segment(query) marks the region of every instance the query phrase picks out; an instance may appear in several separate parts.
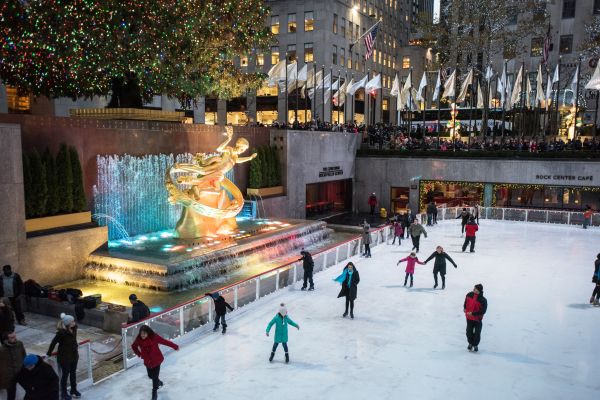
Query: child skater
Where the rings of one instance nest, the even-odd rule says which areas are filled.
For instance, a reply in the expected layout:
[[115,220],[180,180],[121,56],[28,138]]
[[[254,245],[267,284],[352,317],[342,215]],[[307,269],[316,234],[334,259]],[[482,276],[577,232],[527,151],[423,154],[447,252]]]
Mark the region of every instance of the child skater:
[[398,265],[402,262],[406,261],[407,262],[406,271],[405,269],[406,274],[404,284],[405,287],[408,279],[410,275],[410,287],[414,286],[413,285],[413,276],[415,268],[415,264],[417,263],[423,265],[425,265],[425,263],[420,261],[417,256],[415,252],[411,252],[409,256],[398,261],[397,265]]
[[289,356],[287,343],[288,341],[288,324],[300,329],[299,325],[294,322],[287,314],[287,309],[284,303],[281,303],[278,312],[269,323],[266,329],[266,336],[269,336],[269,333],[273,325],[275,325],[275,333],[274,342],[270,356],[268,361],[272,362],[279,343],[281,343],[285,352],[285,362],[289,364]]

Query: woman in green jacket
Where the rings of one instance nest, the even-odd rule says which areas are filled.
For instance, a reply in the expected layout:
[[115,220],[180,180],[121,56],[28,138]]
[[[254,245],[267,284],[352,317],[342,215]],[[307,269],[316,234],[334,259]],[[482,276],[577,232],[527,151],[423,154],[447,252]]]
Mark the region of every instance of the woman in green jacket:
[[299,325],[297,324],[287,316],[287,310],[284,303],[281,303],[278,314],[273,317],[266,329],[266,336],[269,336],[269,333],[273,325],[275,325],[275,334],[273,347],[270,356],[269,361],[272,362],[279,343],[281,343],[285,352],[285,362],[289,364],[289,356],[287,343],[288,341],[288,324],[300,329]]

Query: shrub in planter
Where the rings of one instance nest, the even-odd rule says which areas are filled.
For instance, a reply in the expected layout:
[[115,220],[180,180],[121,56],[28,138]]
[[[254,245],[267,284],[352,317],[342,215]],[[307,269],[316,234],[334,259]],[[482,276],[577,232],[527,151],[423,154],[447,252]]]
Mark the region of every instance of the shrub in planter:
[[31,180],[31,190],[30,194],[31,198],[31,215],[34,217],[41,217],[46,215],[46,207],[48,195],[45,167],[39,154],[35,149],[31,154],[29,159]]
[[46,207],[46,215],[56,215],[59,211],[59,201],[57,187],[57,183],[56,166],[55,159],[47,147],[42,157],[46,172],[46,184],[48,193]]
[[[253,188],[260,188],[262,180],[261,165],[261,158],[257,155],[254,159],[250,161],[249,176],[249,180],[248,187]],[[253,152],[258,154],[258,150],[254,148]]]
[[30,165],[29,156],[24,152],[22,156],[23,162],[23,171],[24,187],[24,191],[25,209],[26,217],[29,218],[33,215],[33,209],[32,182]]
[[76,149],[72,145],[69,149],[69,153],[71,164],[72,169],[73,185],[73,192],[72,196],[73,200],[73,205],[72,212],[80,212],[86,210],[86,203],[85,192],[83,182],[83,176],[81,164],[79,160],[78,154]]
[[73,207],[73,174],[69,151],[66,144],[62,144],[57,155],[56,162],[57,185],[59,204],[59,208],[61,212],[68,213],[72,211]]

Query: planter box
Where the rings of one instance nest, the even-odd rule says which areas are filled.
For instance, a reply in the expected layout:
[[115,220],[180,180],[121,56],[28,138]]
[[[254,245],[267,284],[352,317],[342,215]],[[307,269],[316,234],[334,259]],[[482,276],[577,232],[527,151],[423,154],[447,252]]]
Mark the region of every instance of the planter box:
[[91,222],[91,214],[90,210],[85,212],[75,213],[53,216],[40,218],[28,219],[25,222],[26,232],[30,232],[51,229],[68,226],[85,224]]
[[184,122],[186,119],[184,112],[155,110],[132,108],[87,108],[85,109],[70,109],[69,112],[71,117],[100,119],[127,120],[161,121],[172,122]]
[[256,189],[252,188],[247,188],[247,194],[249,195],[253,195],[263,197],[283,195],[284,194],[284,190],[283,186],[276,186],[274,187],[269,187]]

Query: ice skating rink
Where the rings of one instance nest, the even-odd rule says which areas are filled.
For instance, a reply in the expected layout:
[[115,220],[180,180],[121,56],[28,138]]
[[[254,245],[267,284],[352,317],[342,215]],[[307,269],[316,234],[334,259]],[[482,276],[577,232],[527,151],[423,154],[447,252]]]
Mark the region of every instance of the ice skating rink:
[[[440,244],[459,265],[455,270],[449,263],[445,290],[433,290],[432,261],[425,266],[416,265],[414,288],[403,288],[405,263],[397,268],[396,262],[410,253],[410,240],[403,241],[401,246],[381,245],[374,248],[372,259],[356,258],[355,262],[361,278],[355,310],[355,319],[343,318],[344,299],[336,299],[340,285],[332,281],[342,268],[333,268],[315,275],[316,292],[301,292],[300,285],[273,294],[250,306],[237,317],[229,316],[228,334],[213,333],[168,355],[160,370],[165,386],[159,390],[159,399],[303,399],[502,399],[597,399],[600,393],[600,308],[588,304],[592,289],[593,262],[600,251],[600,230],[576,227],[489,221],[482,220],[474,254],[462,253],[459,221],[444,222],[428,230],[429,238],[421,238],[420,260],[424,260]],[[150,399],[151,385],[144,367],[139,365],[83,393],[85,399]],[[482,283],[488,304],[478,353],[468,352],[462,307],[465,294],[477,283]],[[274,330],[270,338],[265,336],[266,325],[275,314],[280,302],[286,302],[290,318],[300,324],[300,331],[290,327],[290,365],[285,365],[281,346],[272,364],[268,362]]]

